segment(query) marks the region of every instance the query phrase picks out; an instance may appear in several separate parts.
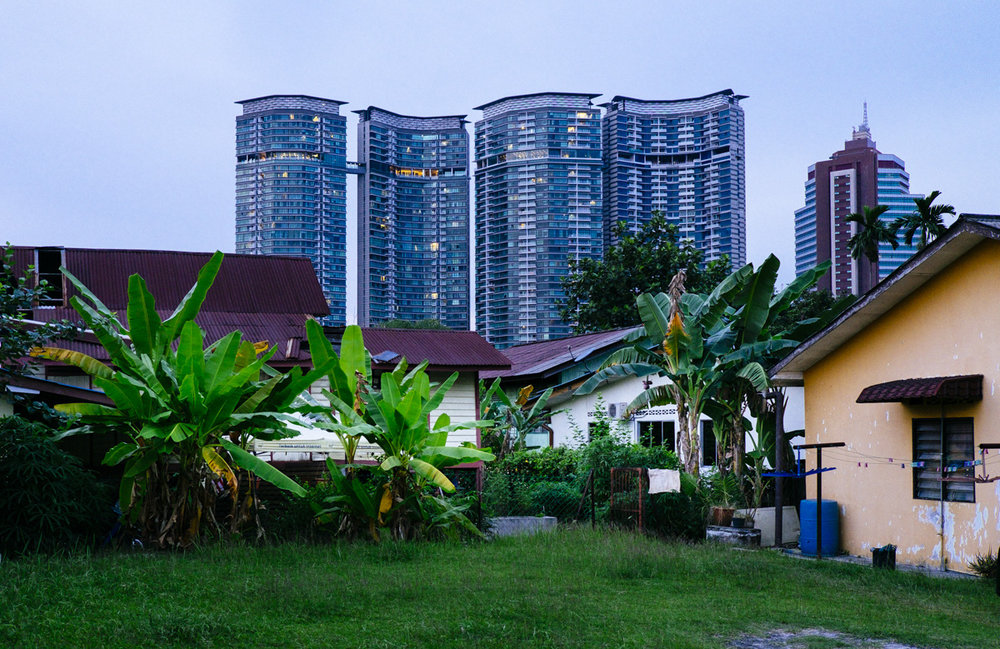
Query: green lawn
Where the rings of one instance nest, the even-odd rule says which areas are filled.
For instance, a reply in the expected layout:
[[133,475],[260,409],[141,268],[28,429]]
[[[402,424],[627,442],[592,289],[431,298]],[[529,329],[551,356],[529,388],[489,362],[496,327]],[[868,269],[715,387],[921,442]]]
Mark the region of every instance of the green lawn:
[[797,560],[768,551],[740,551],[712,545],[686,546],[620,533],[582,529],[480,544],[289,545],[267,548],[215,547],[182,555],[140,554],[30,560],[0,563],[0,647],[326,647],[575,647],[721,647],[734,637],[779,628],[812,627],[933,647],[995,647],[1000,630],[997,613],[1000,603],[989,582],[941,579],[838,563]]

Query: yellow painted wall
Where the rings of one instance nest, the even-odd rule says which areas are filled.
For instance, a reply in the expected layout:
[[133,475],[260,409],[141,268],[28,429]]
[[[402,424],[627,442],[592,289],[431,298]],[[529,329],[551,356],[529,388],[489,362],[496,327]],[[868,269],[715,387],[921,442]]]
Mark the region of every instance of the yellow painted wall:
[[[859,404],[855,400],[866,386],[898,379],[983,373],[984,401],[970,405],[945,407],[947,417],[974,417],[974,442],[977,452],[979,443],[1000,443],[1000,394],[996,394],[1000,377],[1000,243],[985,240],[867,328],[804,374],[806,435],[808,443],[846,441],[847,449],[826,449],[823,464],[838,469],[823,474],[823,497],[840,503],[841,547],[850,554],[870,556],[870,548],[893,542],[897,547],[898,562],[941,566],[941,550],[939,502],[912,498],[912,418],[941,416],[941,406],[910,406],[899,403]],[[976,554],[1000,548],[1000,481],[975,486],[976,503],[945,503],[944,554],[948,569],[968,572],[968,564]],[[987,455],[987,469],[1000,474],[1000,459]],[[816,478],[807,478],[809,497],[815,498]],[[815,450],[807,454],[809,469],[815,466]],[[893,460],[872,459],[865,468],[866,456]]]

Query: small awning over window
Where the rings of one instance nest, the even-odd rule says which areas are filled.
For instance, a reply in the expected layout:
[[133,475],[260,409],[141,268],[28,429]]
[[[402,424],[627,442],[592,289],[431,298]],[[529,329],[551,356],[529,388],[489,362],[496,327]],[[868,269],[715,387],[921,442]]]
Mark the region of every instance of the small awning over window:
[[904,402],[940,403],[970,403],[982,400],[982,390],[983,374],[970,375],[903,379],[874,385],[864,388],[857,399],[857,403]]

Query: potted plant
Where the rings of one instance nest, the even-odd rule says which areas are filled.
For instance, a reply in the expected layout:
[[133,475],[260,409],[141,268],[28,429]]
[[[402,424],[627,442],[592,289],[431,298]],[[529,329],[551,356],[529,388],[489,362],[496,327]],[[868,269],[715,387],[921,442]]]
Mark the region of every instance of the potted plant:
[[733,521],[735,511],[740,498],[740,492],[738,482],[735,475],[728,473],[717,472],[708,479],[709,524],[720,526],[730,526]]

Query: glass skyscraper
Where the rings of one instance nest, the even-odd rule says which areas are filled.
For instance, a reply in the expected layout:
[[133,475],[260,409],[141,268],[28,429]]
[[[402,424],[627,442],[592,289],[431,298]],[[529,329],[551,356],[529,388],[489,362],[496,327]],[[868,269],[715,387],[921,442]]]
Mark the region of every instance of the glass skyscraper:
[[857,224],[845,221],[849,214],[862,212],[865,206],[887,205],[890,209],[879,218],[886,224],[915,211],[914,199],[924,195],[909,193],[909,176],[901,159],[894,155],[879,152],[869,130],[866,108],[864,123],[854,131],[843,150],[834,153],[829,160],[818,162],[808,168],[803,207],[795,211],[795,251],[796,273],[800,275],[826,259],[832,261],[832,271],[818,281],[817,286],[838,295],[850,294],[861,295],[907,260],[916,250],[916,246],[906,246],[901,242],[895,251],[886,243],[879,244],[879,263],[876,277],[870,264],[852,258],[847,242],[857,231]]
[[559,318],[558,305],[564,295],[559,281],[568,273],[568,259],[603,256],[600,110],[591,103],[598,94],[576,93],[539,93],[502,98],[478,107],[484,118],[475,124],[476,194],[476,329],[498,348],[570,335],[572,325]]
[[603,119],[605,243],[616,244],[613,225],[625,221],[629,232],[637,232],[654,211],[662,212],[669,222],[678,226],[682,237],[704,252],[704,261],[714,261],[727,254],[734,269],[746,263],[745,136],[744,113],[739,103],[745,96],[726,90],[698,98],[656,101],[617,96],[604,105],[607,111]]
[[312,261],[331,312],[328,323],[344,323],[346,316],[346,118],[338,113],[344,102],[302,95],[270,95],[236,102],[243,106],[243,113],[236,118],[236,251],[241,253],[304,256]]
[[359,178],[358,242],[359,280],[358,316],[361,326],[376,325],[390,319],[416,320],[434,319],[451,328],[468,329],[470,325],[469,192],[470,164],[465,115],[430,117],[405,116],[375,107],[359,111],[358,135],[359,161],[363,171]]

